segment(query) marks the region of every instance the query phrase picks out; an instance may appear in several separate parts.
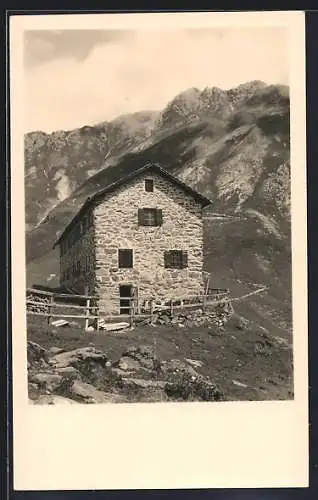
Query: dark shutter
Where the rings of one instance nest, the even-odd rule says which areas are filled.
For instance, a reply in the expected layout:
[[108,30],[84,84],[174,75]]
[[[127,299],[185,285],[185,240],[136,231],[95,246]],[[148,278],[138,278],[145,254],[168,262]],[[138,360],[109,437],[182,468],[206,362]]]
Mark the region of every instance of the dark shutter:
[[164,254],[164,264],[165,268],[170,268],[172,265],[172,253],[169,251],[165,251]]
[[145,179],[145,191],[148,192],[153,192],[154,188],[154,184],[152,179]]
[[119,249],[118,252],[118,266],[121,268],[132,268],[133,266],[133,250],[131,249]]
[[188,255],[187,251],[182,251],[182,255],[181,260],[182,264],[182,268],[187,268],[188,266]]
[[157,226],[161,226],[162,224],[162,209],[157,209],[156,214],[156,220]]
[[143,225],[144,223],[144,210],[145,209],[142,208],[138,209],[138,223],[139,225]]

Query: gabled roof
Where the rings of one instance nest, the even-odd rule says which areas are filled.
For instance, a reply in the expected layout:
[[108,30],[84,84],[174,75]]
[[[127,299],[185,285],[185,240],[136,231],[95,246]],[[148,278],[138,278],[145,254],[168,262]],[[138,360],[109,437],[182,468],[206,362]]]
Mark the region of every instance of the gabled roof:
[[90,196],[87,199],[81,208],[66,227],[54,244],[53,249],[61,241],[70,228],[81,216],[86,210],[91,205],[100,198],[107,194],[114,192],[117,188],[121,187],[146,172],[154,171],[171,182],[176,185],[197,201],[204,207],[213,203],[207,198],[159,166],[158,164],[150,163],[134,171],[130,174],[126,175]]

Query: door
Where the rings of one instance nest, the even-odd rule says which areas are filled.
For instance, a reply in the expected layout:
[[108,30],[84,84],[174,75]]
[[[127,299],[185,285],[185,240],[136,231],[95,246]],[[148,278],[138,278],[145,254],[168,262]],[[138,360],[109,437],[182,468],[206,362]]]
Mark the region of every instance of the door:
[[133,287],[132,285],[121,285],[119,286],[120,298],[120,314],[127,315],[129,315],[130,311],[129,307],[131,302],[129,298],[132,297],[132,293]]

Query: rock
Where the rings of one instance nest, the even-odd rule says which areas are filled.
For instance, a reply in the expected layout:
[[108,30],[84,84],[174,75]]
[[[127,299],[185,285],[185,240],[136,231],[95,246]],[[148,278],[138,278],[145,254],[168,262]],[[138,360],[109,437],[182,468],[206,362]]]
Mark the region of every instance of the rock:
[[169,379],[166,384],[164,389],[168,397],[173,400],[186,401],[220,401],[225,399],[224,394],[207,378],[199,375],[197,376],[191,376],[187,373],[183,372],[179,372],[170,375]]
[[65,378],[73,380],[82,378],[80,373],[76,368],[72,366],[68,366],[68,367],[57,368],[56,370],[58,374],[62,376],[65,380]]
[[126,377],[134,373],[133,371],[124,370],[114,367],[116,368],[112,368],[112,372],[113,372],[120,377]]
[[116,365],[119,369],[123,371],[132,370],[137,370],[141,368],[139,361],[128,356],[124,356],[120,358]]
[[95,404],[102,403],[116,403],[122,401],[122,397],[116,394],[107,393],[99,390],[90,384],[78,381],[75,381],[70,389],[70,395],[80,402],[85,403],[91,403]]
[[142,368],[144,368],[148,370],[153,370],[155,368],[154,359],[145,358],[141,358],[139,361]]
[[141,345],[137,350],[137,353],[141,355],[143,357],[152,358],[154,354],[154,350],[152,346],[145,345]]
[[184,360],[188,362],[188,363],[196,368],[199,368],[203,366],[203,362],[198,360],[195,360],[187,358]]
[[162,367],[161,368],[162,372],[167,373],[173,373],[178,372],[185,373],[190,376],[195,376],[195,377],[199,375],[192,367],[180,360],[176,359],[172,359],[170,360],[162,363]]
[[131,378],[126,378],[124,383],[126,384],[124,385],[134,385],[138,387],[143,389],[152,388],[164,388],[166,384],[166,382],[165,381],[157,380],[150,380]]
[[29,391],[36,390],[38,389],[38,385],[36,383],[30,382],[28,384],[28,389]]
[[94,347],[87,347],[85,348],[79,348],[74,350],[61,353],[56,355],[50,359],[50,364],[52,364],[57,368],[61,368],[70,366],[74,366],[76,368],[80,368],[83,363],[92,363],[99,364],[105,366],[108,359],[106,355],[102,352],[98,350]]
[[31,374],[29,377],[29,380],[31,383],[36,384],[41,388],[50,392],[52,392],[59,388],[62,382],[62,376],[57,374],[51,373],[39,373],[35,374]]
[[38,362],[43,361],[45,362],[47,359],[47,353],[45,349],[41,346],[35,342],[29,340],[27,343],[27,358],[29,362],[31,365]]
[[52,347],[50,348],[49,348],[47,352],[48,352],[48,354],[53,356],[54,355],[64,352],[65,350],[61,348],[57,347]]
[[232,380],[232,383],[237,386],[244,388],[245,388],[249,387],[247,385],[235,380]]

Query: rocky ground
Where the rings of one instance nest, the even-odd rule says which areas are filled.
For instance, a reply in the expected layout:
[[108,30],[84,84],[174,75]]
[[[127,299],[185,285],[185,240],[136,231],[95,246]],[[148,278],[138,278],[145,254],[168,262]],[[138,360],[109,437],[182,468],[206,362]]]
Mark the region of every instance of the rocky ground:
[[199,374],[194,367],[201,367],[201,362],[189,359],[184,362],[177,359],[162,361],[154,354],[152,346],[131,347],[123,353],[119,360],[112,362],[106,354],[92,346],[66,351],[60,348],[53,348],[46,350],[36,342],[28,341],[28,347],[29,401],[36,404],[77,403],[113,403],[139,401],[195,400],[208,401],[222,401],[225,397],[208,378]]
[[272,335],[264,328],[250,322],[234,313],[230,316],[223,313],[218,316],[196,313],[180,314],[172,319],[166,314],[155,318],[155,324],[139,324],[132,330],[112,332],[85,332],[77,327],[54,329],[38,322],[28,325],[28,378],[29,398],[30,404],[156,402],[173,401],[280,400],[293,398],[292,348],[286,339]]

